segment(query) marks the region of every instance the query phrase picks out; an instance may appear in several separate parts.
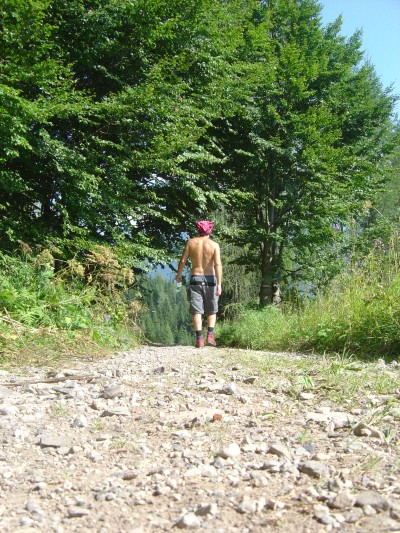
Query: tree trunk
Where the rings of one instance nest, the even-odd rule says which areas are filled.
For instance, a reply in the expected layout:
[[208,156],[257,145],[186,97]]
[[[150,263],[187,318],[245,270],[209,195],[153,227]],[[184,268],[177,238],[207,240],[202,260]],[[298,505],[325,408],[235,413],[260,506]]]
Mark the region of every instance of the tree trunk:
[[280,295],[280,291],[278,278],[277,259],[276,255],[277,251],[276,243],[268,239],[265,238],[261,246],[261,282],[259,294],[259,301],[261,308],[271,304],[279,305],[281,300]]

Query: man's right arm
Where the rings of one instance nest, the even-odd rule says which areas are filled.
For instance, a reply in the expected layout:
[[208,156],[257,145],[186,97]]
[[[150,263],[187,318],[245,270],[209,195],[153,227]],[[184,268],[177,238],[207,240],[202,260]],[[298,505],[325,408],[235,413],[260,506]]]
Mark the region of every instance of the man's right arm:
[[217,289],[216,293],[219,297],[220,296],[222,292],[222,264],[220,254],[220,249],[219,245],[216,243],[214,254],[214,267],[217,280]]
[[189,240],[186,244],[179,263],[176,278],[177,283],[182,281],[182,272],[189,256]]

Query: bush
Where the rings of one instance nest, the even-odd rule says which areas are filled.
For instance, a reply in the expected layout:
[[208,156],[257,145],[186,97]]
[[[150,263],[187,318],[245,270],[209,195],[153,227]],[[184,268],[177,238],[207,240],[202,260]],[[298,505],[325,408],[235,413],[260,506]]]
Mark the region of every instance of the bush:
[[338,276],[326,291],[319,294],[300,310],[284,311],[271,307],[261,310],[250,310],[243,313],[238,321],[220,326],[220,337],[225,343],[240,347],[267,350],[298,350],[335,353],[345,351],[363,356],[379,357],[384,356],[394,357],[400,354],[400,286],[399,235],[394,235],[388,248],[383,248],[378,242],[368,257],[349,267],[348,271]]
[[124,348],[138,342],[140,331],[136,324],[136,317],[139,310],[136,302],[129,301],[124,298],[124,291],[134,280],[126,268],[121,267],[111,252],[100,247],[87,255],[84,263],[71,258],[56,270],[56,261],[51,250],[44,249],[35,255],[31,254],[30,248],[25,245],[22,249],[22,255],[10,255],[0,254],[0,346],[3,362],[20,362],[34,357],[35,362],[45,362],[50,358],[78,353],[97,352],[104,350]]

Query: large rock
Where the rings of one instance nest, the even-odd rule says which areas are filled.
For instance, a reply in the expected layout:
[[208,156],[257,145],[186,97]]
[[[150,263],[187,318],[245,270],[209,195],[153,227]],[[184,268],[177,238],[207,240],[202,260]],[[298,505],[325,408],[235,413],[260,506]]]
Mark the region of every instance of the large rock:
[[319,478],[323,478],[328,477],[329,473],[329,468],[324,464],[318,461],[310,460],[300,464],[299,467],[300,472],[304,473],[311,477]]
[[40,447],[53,447],[57,448],[62,447],[71,447],[74,440],[70,437],[65,435],[49,434],[43,434],[40,439]]
[[366,491],[360,493],[356,495],[355,504],[358,507],[363,507],[368,505],[372,507],[378,511],[386,511],[389,507],[389,503],[387,499],[379,493],[374,491]]

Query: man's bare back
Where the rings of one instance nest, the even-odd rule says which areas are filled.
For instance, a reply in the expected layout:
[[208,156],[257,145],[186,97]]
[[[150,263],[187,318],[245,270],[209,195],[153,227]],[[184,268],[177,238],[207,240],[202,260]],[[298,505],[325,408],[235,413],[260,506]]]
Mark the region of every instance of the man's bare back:
[[191,275],[215,275],[217,279],[217,294],[221,295],[222,269],[220,254],[220,248],[218,244],[210,239],[209,235],[192,238],[187,242],[178,267],[178,272],[177,279],[180,277],[184,266],[189,256],[192,264]]
[[215,275],[215,270],[214,265],[216,252],[218,245],[207,237],[195,237],[188,241],[189,254],[192,266],[191,273],[193,275]]

